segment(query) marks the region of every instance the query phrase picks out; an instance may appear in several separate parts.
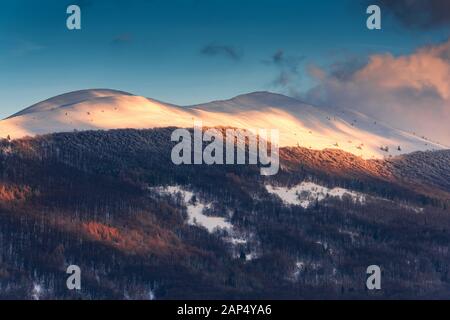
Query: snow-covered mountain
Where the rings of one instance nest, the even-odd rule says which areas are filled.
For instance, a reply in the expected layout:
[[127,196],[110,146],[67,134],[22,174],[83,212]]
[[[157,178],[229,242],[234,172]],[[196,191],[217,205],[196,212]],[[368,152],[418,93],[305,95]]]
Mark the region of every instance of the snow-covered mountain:
[[381,123],[363,114],[345,110],[337,110],[315,107],[282,95],[265,92],[257,92],[239,96],[232,99],[185,107],[166,103],[120,91],[103,89],[77,91],[65,94],[43,101],[23,110],[0,122],[0,138],[10,137],[12,139],[49,133],[87,130],[133,128],[139,129],[165,127],[179,127],[192,128],[195,121],[202,121],[204,126],[222,126],[242,128],[280,129],[280,146],[299,146],[319,150],[330,148],[337,148],[365,158],[380,158],[418,151],[443,149],[447,147]]

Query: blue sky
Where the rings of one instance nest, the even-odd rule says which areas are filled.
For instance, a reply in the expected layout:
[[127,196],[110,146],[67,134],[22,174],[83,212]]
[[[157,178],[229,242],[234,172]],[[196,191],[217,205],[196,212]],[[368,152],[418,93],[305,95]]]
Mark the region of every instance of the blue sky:
[[[324,68],[349,57],[364,58],[371,54],[389,52],[395,55],[411,53],[418,47],[443,41],[449,36],[448,27],[432,28],[408,28],[382,6],[382,31],[369,31],[366,27],[366,0],[321,1],[305,0],[119,0],[55,0],[51,1],[7,0],[0,3],[0,119],[36,102],[64,92],[90,88],[108,88],[122,90],[176,104],[187,105],[218,99],[229,98],[242,93],[265,90],[290,94],[284,85],[283,74],[293,78],[298,92],[306,91],[312,84],[307,74],[307,66],[314,64]],[[66,7],[71,4],[79,4],[82,11],[82,30],[71,31],[66,28]]]

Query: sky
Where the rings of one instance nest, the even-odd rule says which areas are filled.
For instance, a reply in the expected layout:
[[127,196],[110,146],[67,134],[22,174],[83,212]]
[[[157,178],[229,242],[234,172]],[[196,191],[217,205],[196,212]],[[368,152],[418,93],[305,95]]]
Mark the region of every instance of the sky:
[[[92,88],[116,89],[180,105],[189,105],[227,98],[254,91],[269,91],[282,93],[315,103],[344,106],[362,103],[361,110],[378,114],[390,111],[383,107],[381,111],[372,102],[383,90],[404,89],[404,82],[385,89],[381,77],[396,78],[400,69],[413,67],[407,63],[425,48],[429,49],[429,56],[438,55],[444,65],[450,60],[450,54],[443,48],[440,56],[431,49],[447,44],[450,34],[450,2],[445,0],[327,0],[125,0],[4,0],[0,5],[0,119],[44,99],[70,91]],[[426,78],[405,85],[426,93],[427,102],[440,103],[448,110],[450,100],[445,90],[450,88],[449,80],[442,74],[434,83],[431,79],[437,75],[433,72]],[[381,7],[382,30],[368,30],[366,9],[371,3]],[[81,30],[68,30],[66,26],[67,8],[71,3],[81,7]],[[385,66],[372,66],[374,57],[390,65],[401,64],[384,75]],[[366,96],[354,95],[359,89],[369,90],[370,86],[380,87]],[[374,70],[379,73],[375,79],[361,81],[361,74],[369,74]],[[383,101],[389,106],[403,103],[395,90],[394,101]],[[432,100],[434,90],[441,96],[438,102]],[[441,67],[438,60],[435,66],[436,73]],[[364,100],[368,95],[371,99],[369,105]],[[364,88],[358,88],[360,82],[366,84]]]

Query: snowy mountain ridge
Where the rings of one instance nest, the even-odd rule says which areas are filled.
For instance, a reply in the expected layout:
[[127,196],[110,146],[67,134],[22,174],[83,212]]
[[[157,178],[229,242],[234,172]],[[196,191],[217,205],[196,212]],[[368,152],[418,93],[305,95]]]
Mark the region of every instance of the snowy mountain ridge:
[[317,150],[332,148],[340,149],[366,159],[381,158],[419,151],[446,149],[445,146],[388,126],[360,113],[344,110],[337,111],[329,108],[321,108],[312,106],[290,97],[267,92],[256,92],[238,96],[232,99],[185,107],[174,105],[116,90],[100,89],[91,89],[72,92],[57,96],[36,104],[0,121],[0,137],[13,139],[57,132],[65,132],[91,130],[102,130],[132,128],[136,129],[170,127],[192,128],[195,121],[202,121],[204,126],[212,127],[223,126],[250,129],[278,129],[280,133],[280,146],[299,146]]

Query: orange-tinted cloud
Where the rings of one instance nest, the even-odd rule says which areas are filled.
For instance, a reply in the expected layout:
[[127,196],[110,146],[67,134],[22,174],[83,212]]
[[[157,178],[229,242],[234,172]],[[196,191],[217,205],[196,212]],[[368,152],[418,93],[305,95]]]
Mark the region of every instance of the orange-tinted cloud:
[[356,109],[402,129],[424,135],[445,144],[450,146],[450,39],[446,42],[438,45],[424,47],[411,54],[397,57],[390,54],[379,54],[371,56],[367,62],[361,65],[349,63],[339,64],[335,69],[328,72],[315,67],[311,69],[311,75],[318,81],[318,85],[307,93],[307,99],[317,104],[322,104],[344,108]]

